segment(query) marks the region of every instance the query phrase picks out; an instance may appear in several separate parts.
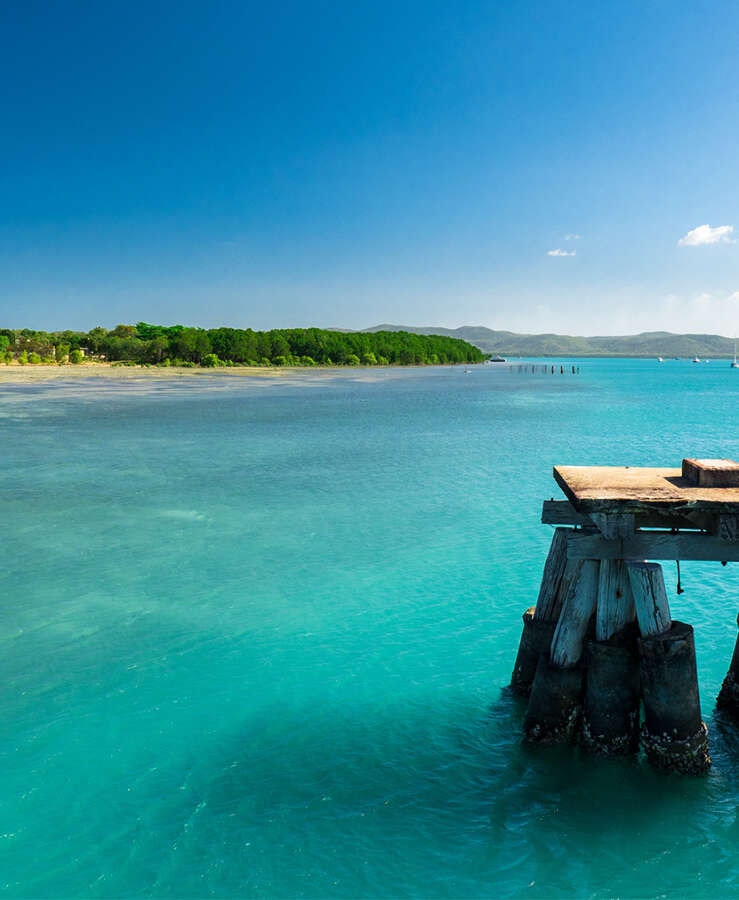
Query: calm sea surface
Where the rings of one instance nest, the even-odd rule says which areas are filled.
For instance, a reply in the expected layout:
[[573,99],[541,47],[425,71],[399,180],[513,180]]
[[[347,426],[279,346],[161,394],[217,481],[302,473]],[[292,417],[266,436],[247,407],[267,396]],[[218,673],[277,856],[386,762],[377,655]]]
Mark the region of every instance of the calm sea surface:
[[11,897],[532,897],[739,897],[739,731],[716,717],[713,704],[733,651],[739,602],[739,565],[682,564],[683,595],[676,596],[674,564],[664,564],[673,615],[695,625],[701,698],[715,765],[705,779],[657,775],[642,761],[594,761],[573,750],[532,750],[519,742],[524,708],[506,694],[521,629],[521,613],[534,602],[552,531],[539,522],[541,500],[561,495],[550,474],[553,464],[679,465],[684,456],[739,458],[739,374],[725,362],[581,360],[579,374],[532,375],[502,366],[313,373],[273,380],[218,375],[149,381],[82,380],[0,385],[2,444],[0,542],[0,895]]

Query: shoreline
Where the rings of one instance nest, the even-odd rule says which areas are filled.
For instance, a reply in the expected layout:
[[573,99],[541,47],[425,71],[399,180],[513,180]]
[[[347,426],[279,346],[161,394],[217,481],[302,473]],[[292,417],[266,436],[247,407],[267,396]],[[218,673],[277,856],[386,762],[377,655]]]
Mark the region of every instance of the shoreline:
[[243,366],[208,368],[196,367],[121,366],[102,362],[89,362],[75,365],[71,364],[57,365],[4,363],[0,365],[0,383],[23,383],[92,377],[99,377],[115,380],[135,380],[189,377],[195,376],[210,377],[214,375],[236,377],[280,378],[297,373],[335,372],[337,370],[324,367],[255,367]]

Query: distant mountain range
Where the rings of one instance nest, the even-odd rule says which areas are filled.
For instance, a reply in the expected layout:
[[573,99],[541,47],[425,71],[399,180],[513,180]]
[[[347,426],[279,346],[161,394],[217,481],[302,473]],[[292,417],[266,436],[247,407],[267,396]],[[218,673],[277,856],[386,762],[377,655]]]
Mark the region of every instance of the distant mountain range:
[[465,340],[487,353],[511,357],[521,356],[550,357],[633,357],[694,358],[732,357],[734,350],[734,339],[712,334],[675,334],[667,332],[649,332],[628,336],[598,336],[586,337],[551,334],[519,334],[507,331],[498,331],[479,326],[465,326],[454,329],[435,327],[420,327],[383,324],[362,330],[369,332],[386,331],[403,331],[420,334],[450,336]]

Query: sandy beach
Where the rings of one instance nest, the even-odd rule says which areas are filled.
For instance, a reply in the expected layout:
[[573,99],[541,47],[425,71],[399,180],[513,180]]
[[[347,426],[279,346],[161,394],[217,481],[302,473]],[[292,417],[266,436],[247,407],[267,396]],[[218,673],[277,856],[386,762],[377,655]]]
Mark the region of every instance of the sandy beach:
[[[222,367],[214,368],[188,367],[124,366],[105,363],[90,362],[77,365],[32,365],[4,364],[0,365],[0,383],[32,383],[57,380],[82,379],[92,376],[122,381],[161,379],[225,376],[237,377],[282,378],[300,373],[309,373],[316,374],[316,368],[264,367]],[[336,371],[326,369],[320,371]]]
[[152,386],[177,381],[183,384],[220,386],[239,380],[247,380],[255,384],[273,382],[289,383],[306,387],[333,379],[342,379],[367,382],[381,381],[400,376],[419,367],[372,367],[360,366],[328,367],[322,366],[300,367],[257,367],[241,366],[208,368],[186,367],[129,366],[95,362],[86,362],[78,365],[32,365],[0,364],[0,385],[10,385],[75,384],[102,387],[101,380],[112,388],[124,385]]

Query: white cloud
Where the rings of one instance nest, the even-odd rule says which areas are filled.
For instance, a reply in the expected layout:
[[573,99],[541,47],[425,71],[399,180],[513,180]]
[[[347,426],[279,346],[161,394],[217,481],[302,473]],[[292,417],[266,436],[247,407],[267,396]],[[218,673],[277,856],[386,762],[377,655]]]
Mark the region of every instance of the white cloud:
[[571,240],[579,240],[581,236],[575,233],[565,234],[564,239],[568,241]]
[[712,227],[707,224],[696,227],[688,232],[685,236],[678,241],[678,246],[700,246],[721,243],[733,243],[731,236],[733,232],[733,226],[727,225]]
[[[645,305],[645,313],[650,310],[649,321],[644,323],[644,330],[667,330],[674,333],[704,333],[708,330],[731,337],[735,332],[739,333],[739,291],[728,294],[715,294],[704,291],[689,295],[669,294],[654,304]],[[707,323],[714,323],[709,329]]]
[[575,250],[569,251],[558,248],[556,249],[547,251],[547,255],[555,257],[573,257],[577,254]]

